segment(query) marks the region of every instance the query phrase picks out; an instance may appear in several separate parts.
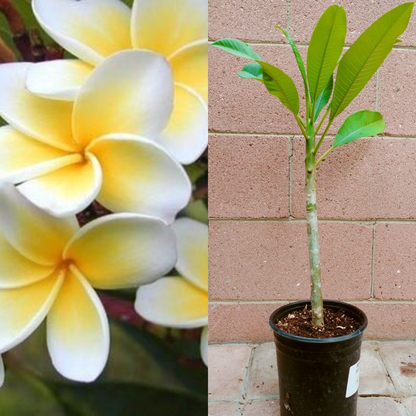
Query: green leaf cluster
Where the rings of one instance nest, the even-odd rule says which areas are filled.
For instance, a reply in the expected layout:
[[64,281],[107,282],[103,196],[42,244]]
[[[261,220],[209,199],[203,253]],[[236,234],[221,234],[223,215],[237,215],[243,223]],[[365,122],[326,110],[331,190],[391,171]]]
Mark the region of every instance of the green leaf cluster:
[[[291,77],[272,64],[263,61],[250,45],[236,39],[223,39],[216,41],[212,45],[235,55],[256,62],[246,64],[238,75],[243,78],[254,79],[263,83],[270,94],[278,98],[284,106],[292,112],[305,138],[313,142],[310,147],[315,156],[324,138],[335,118],[341,114],[362,90],[386,58],[407,27],[414,6],[414,2],[408,2],[394,8],[380,17],[352,44],[342,57],[347,29],[346,15],[343,6],[333,5],[326,9],[315,26],[308,48],[306,68],[298,49],[286,30],[277,25],[287,39],[292,49],[303,80],[305,92],[305,106],[306,120],[302,119],[299,114],[299,93]],[[381,113],[363,110],[353,114],[346,119],[337,134],[331,149],[350,142],[358,138],[372,136],[383,132],[385,125]],[[328,115],[327,125],[319,140],[315,144],[315,138]],[[318,123],[321,112],[326,108],[325,112]]]

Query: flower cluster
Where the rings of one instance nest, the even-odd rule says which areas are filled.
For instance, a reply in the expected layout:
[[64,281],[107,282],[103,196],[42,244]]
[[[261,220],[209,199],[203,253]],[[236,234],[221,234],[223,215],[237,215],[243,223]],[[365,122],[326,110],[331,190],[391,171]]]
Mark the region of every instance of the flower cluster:
[[[110,341],[108,318],[95,289],[111,289],[138,288],[136,309],[144,318],[161,325],[183,328],[207,327],[207,259],[207,226],[194,220],[176,217],[190,202],[192,186],[183,165],[194,163],[207,147],[207,0],[135,0],[132,10],[119,0],[32,0],[33,12],[44,31],[76,58],[35,63],[20,62],[0,65],[0,115],[9,125],[0,128],[0,352],[6,352],[26,339],[47,318],[47,348],[57,371],[69,379],[86,382],[96,380],[107,362]],[[76,216],[95,200],[112,213],[79,227]],[[202,335],[201,352],[206,363],[207,328]],[[163,277],[175,268],[181,276]],[[0,359],[0,386],[4,377],[3,365]]]

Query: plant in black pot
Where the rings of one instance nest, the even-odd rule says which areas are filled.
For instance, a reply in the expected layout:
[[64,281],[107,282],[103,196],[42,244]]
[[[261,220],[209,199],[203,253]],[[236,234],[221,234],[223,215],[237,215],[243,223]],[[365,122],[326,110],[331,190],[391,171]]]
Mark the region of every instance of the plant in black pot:
[[367,318],[359,308],[343,302],[323,300],[321,285],[321,269],[318,236],[318,224],[316,198],[316,168],[336,148],[359,138],[373,136],[383,132],[385,125],[382,115],[377,111],[362,110],[349,115],[344,121],[336,134],[331,147],[322,154],[318,152],[333,122],[364,88],[388,55],[407,27],[415,3],[411,2],[402,4],[383,15],[375,22],[343,53],[344,44],[347,28],[345,10],[337,5],[332,5],[321,16],[314,30],[308,47],[306,69],[297,47],[285,30],[277,26],[283,32],[292,48],[303,80],[305,99],[305,119],[299,114],[299,94],[293,80],[278,68],[262,60],[248,44],[235,39],[224,39],[216,41],[212,45],[240,57],[255,61],[246,65],[238,75],[243,78],[253,79],[263,83],[270,94],[278,98],[292,113],[305,139],[306,152],[305,163],[305,189],[311,286],[311,300],[292,303],[278,309],[271,315],[270,324],[274,331],[278,365],[281,416],[356,416],[358,389],[359,365],[362,336],[367,324]]

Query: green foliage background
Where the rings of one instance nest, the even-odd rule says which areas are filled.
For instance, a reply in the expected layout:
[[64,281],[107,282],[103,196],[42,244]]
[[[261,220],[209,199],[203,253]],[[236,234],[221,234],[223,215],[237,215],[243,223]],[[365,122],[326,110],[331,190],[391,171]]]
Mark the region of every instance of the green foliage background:
[[[45,326],[40,327],[28,340],[3,356],[6,368],[6,383],[0,391],[0,416],[129,416],[133,415],[160,416],[207,415],[207,370],[200,359],[200,342],[198,334],[191,337],[185,335],[184,331],[153,327],[151,331],[129,324],[118,321],[111,321],[111,350],[108,364],[103,374],[95,383],[87,384],[69,382],[59,375],[53,367],[47,352]],[[53,41],[42,31],[32,13],[29,0],[15,0],[14,3],[24,18],[27,29],[37,28],[46,44]],[[207,184],[207,161],[203,158],[186,169],[196,188]],[[182,214],[207,223],[207,202],[205,198],[192,201]],[[20,57],[15,47],[5,18],[0,13],[0,35]],[[135,295],[134,291],[112,292],[111,295],[133,302]],[[130,7],[133,0],[124,0]],[[0,125],[5,124],[0,118]]]

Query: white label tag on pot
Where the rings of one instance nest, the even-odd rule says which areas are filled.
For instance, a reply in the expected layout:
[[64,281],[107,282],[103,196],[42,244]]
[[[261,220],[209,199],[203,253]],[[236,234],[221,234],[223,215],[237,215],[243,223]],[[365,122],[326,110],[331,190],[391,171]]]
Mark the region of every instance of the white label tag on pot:
[[360,361],[357,362],[357,363],[350,367],[346,392],[346,398],[350,397],[355,394],[358,390],[359,384],[359,379]]

